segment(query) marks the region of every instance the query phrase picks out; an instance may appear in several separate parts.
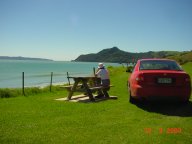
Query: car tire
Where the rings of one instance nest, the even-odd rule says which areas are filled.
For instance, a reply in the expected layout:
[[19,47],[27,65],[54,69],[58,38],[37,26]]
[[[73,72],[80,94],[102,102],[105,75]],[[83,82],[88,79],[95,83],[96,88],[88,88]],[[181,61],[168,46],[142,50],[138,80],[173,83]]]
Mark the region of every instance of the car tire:
[[131,92],[130,90],[129,95],[129,102],[133,104],[137,103],[136,102],[136,99],[132,97]]
[[128,89],[129,95],[129,102],[133,104],[134,102],[135,104],[135,99],[133,98],[131,94],[130,83],[127,82]]

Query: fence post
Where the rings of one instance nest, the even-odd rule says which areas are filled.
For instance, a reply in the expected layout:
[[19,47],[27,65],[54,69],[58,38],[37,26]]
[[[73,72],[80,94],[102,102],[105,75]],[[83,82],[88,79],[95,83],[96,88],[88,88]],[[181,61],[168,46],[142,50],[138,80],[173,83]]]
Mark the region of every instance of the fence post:
[[50,91],[51,93],[52,83],[53,72],[51,72],[51,76],[50,87]]
[[24,72],[22,72],[22,93],[25,97],[24,85]]
[[95,77],[95,67],[93,67],[93,73]]

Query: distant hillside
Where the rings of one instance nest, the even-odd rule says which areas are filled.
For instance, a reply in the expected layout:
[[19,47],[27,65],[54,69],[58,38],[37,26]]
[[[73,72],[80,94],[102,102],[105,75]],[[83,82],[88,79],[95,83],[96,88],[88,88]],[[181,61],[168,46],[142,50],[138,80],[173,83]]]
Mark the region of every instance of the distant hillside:
[[154,52],[152,51],[140,53],[132,53],[123,51],[116,47],[111,48],[105,49],[95,54],[91,54],[81,55],[76,59],[73,61],[90,62],[106,62],[123,63],[132,62],[138,60],[136,59],[147,58],[165,58],[169,56],[179,55],[182,52],[172,51],[164,51]]
[[172,56],[167,57],[167,58],[176,60],[177,61],[181,64],[187,63],[188,62],[192,62],[192,51],[188,52],[183,52],[179,54]]
[[0,61],[1,59],[6,60],[35,60],[48,61],[53,61],[49,59],[38,58],[34,58],[22,57],[14,57],[4,56],[0,56]]

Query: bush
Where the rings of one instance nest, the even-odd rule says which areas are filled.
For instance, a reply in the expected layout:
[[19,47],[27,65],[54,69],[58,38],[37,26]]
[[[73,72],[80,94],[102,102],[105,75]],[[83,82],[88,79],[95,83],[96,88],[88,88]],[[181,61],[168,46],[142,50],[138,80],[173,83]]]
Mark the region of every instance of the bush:
[[11,89],[5,88],[7,89],[0,89],[0,98],[4,98],[15,97],[21,95],[21,90],[17,89]]
[[[21,96],[23,95],[22,89],[20,88],[0,88],[0,98],[7,98]],[[45,93],[46,93],[50,92],[50,86],[46,86],[48,87],[41,88],[37,87],[33,87],[25,88],[24,92],[25,94],[25,96],[34,95]],[[53,92],[63,91],[59,86],[52,86],[51,91],[52,92],[55,93]]]
[[133,66],[128,66],[126,70],[126,72],[132,72],[133,70]]

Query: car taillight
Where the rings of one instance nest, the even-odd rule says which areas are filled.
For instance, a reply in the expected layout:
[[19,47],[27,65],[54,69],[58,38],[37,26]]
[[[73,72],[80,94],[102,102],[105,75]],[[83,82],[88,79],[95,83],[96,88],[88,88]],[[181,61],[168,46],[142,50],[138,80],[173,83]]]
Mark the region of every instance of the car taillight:
[[144,78],[142,74],[139,74],[135,79],[138,84],[142,84],[143,81],[144,83]]

